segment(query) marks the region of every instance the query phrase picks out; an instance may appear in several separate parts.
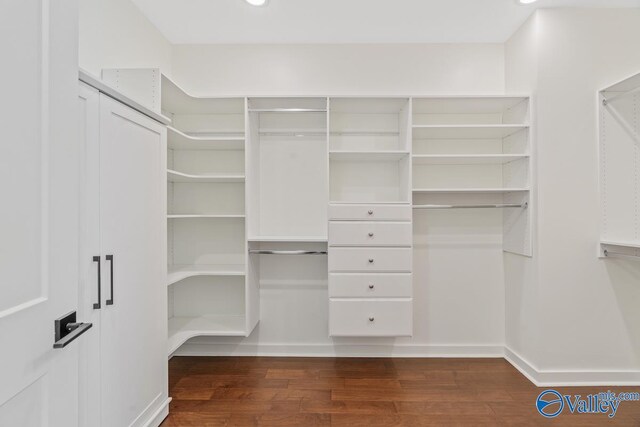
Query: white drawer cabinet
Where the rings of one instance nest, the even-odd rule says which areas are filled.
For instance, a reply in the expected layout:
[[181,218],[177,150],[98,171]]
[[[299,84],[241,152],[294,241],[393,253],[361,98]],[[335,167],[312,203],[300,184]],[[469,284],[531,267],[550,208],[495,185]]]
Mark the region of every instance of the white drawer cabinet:
[[412,336],[412,300],[339,300],[330,300],[330,336]]
[[410,272],[412,268],[412,248],[377,248],[367,247],[365,248],[330,248],[328,264],[330,272],[369,272],[382,272],[386,271],[391,272]]
[[395,274],[385,273],[364,274],[360,273],[352,273],[348,274],[329,274],[329,298],[410,298],[412,295],[412,277],[410,273]]
[[338,220],[349,221],[411,221],[412,217],[412,209],[410,205],[377,205],[373,204],[351,205],[334,205],[329,205],[329,220],[334,221]]
[[329,225],[329,244],[332,246],[411,246],[412,242],[412,224],[409,222],[383,222],[357,221],[332,221]]

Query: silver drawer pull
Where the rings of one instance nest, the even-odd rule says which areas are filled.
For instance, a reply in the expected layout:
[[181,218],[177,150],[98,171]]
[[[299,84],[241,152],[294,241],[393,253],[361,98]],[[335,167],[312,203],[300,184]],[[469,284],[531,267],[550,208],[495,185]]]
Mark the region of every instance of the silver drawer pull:
[[374,284],[369,284],[368,288],[369,286],[369,289],[374,289]]
[[372,322],[376,319],[373,317],[369,317],[369,321]]
[[369,237],[373,237],[374,235],[374,233],[373,232],[369,232],[368,235]]
[[373,215],[374,213],[374,211],[373,210],[369,210],[368,213],[369,215]]
[[374,259],[372,258],[368,260],[370,264],[371,263],[374,263]]

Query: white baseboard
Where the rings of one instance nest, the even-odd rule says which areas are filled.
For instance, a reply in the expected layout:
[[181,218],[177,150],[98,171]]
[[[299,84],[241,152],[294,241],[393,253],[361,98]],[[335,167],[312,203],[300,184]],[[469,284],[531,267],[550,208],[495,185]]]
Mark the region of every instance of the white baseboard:
[[149,421],[144,424],[144,427],[158,427],[164,420],[168,416],[169,412],[169,404],[173,398],[169,397],[165,401],[157,411],[150,417]]
[[254,356],[277,357],[407,357],[411,358],[428,357],[454,358],[458,357],[473,358],[498,358],[504,356],[504,347],[500,345],[488,345],[484,346],[470,345],[449,346],[445,345],[401,345],[365,344],[361,345],[349,344],[230,344],[195,342],[188,342],[179,348],[172,356]]
[[640,386],[640,371],[556,370],[541,370],[509,348],[501,345],[401,345],[365,344],[361,345],[351,344],[238,344],[195,342],[188,342],[179,348],[172,356],[253,356],[276,357],[384,357],[431,358],[504,358],[533,383],[538,387],[561,386]]
[[542,370],[537,368],[531,363],[509,348],[505,346],[504,353],[504,358],[532,382],[538,387],[583,386],[640,386],[640,371],[636,370],[621,371],[609,370]]

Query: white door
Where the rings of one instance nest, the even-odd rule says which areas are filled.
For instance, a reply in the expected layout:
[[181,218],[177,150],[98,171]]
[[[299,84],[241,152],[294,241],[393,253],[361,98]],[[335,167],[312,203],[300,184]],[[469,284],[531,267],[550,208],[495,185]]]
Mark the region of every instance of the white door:
[[78,342],[93,330],[61,349],[54,349],[54,319],[77,309],[78,287],[78,221],[79,163],[77,128],[77,5],[74,0],[0,0],[0,55],[3,65],[0,83],[0,124],[2,130],[0,164],[0,189],[2,196],[0,215],[0,338],[0,426],[42,426],[65,427],[78,425]]
[[148,423],[167,404],[166,238],[166,127],[106,96],[100,95],[100,241],[103,264],[103,306],[100,314],[101,354],[102,360],[101,387],[103,427],[139,426]]

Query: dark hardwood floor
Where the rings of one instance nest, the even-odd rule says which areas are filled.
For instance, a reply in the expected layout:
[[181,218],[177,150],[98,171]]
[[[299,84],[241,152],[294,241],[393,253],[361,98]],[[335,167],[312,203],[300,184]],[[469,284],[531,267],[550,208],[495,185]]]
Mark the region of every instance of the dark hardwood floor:
[[[326,358],[197,357],[174,357],[170,362],[170,414],[161,427],[256,426],[463,426],[527,426],[531,425],[614,426],[640,426],[640,402],[623,402],[613,420],[599,414],[570,415],[567,410],[555,419],[544,419],[535,408],[535,399],[543,389],[536,388],[504,359],[402,359]],[[586,395],[603,391],[640,391],[638,387],[572,387],[555,389],[562,393]]]

